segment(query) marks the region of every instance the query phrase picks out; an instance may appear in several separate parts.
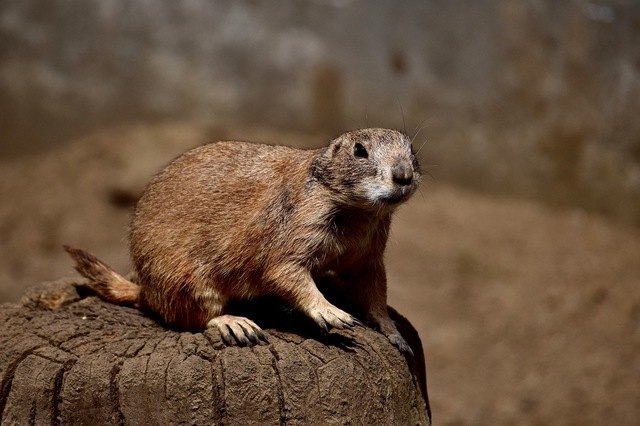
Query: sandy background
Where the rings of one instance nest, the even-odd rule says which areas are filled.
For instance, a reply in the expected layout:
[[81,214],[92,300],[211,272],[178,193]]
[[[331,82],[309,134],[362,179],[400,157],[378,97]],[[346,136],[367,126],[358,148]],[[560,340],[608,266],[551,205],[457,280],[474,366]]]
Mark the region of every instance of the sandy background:
[[[395,217],[387,254],[391,304],[412,321],[421,335],[427,359],[428,384],[435,424],[442,425],[635,425],[640,414],[640,230],[580,210],[554,209],[532,202],[479,194],[440,181],[435,168],[418,193]],[[61,245],[67,243],[88,249],[122,272],[128,271],[126,232],[130,205],[152,174],[185,149],[211,140],[232,138],[283,143],[296,146],[321,146],[327,138],[300,133],[285,133],[257,128],[222,128],[194,122],[124,124],[93,132],[64,143],[60,149],[0,162],[0,301],[16,301],[26,286],[74,274]],[[424,164],[430,164],[428,144],[421,153]]]

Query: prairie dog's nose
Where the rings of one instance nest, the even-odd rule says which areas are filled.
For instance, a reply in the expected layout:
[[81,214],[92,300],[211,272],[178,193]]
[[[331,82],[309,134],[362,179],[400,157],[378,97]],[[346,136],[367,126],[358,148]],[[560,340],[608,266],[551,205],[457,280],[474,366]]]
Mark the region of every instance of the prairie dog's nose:
[[402,186],[406,186],[411,184],[413,179],[413,172],[412,167],[406,165],[401,163],[392,167],[391,169],[393,182],[394,182]]

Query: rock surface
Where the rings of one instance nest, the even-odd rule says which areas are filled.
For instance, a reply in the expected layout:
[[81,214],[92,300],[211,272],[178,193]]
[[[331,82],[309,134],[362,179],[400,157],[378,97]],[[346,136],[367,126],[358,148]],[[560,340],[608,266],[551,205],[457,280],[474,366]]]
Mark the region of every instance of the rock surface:
[[270,336],[270,344],[253,347],[225,347],[216,332],[181,333],[165,329],[150,317],[135,309],[107,304],[67,279],[30,288],[20,303],[0,305],[0,347],[0,421],[4,424],[309,424],[430,424],[423,354],[419,337],[408,321],[393,311],[392,315],[415,352],[415,357],[405,359],[382,335],[368,328],[359,327],[351,331],[331,332],[323,336],[309,323],[294,313],[257,312]]

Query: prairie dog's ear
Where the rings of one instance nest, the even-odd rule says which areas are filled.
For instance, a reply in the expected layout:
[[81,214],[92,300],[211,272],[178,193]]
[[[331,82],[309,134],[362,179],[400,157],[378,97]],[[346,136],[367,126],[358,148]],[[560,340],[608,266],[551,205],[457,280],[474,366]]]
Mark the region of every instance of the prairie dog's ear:
[[339,152],[343,145],[343,141],[341,136],[331,142],[328,148],[326,153],[329,158],[333,158]]

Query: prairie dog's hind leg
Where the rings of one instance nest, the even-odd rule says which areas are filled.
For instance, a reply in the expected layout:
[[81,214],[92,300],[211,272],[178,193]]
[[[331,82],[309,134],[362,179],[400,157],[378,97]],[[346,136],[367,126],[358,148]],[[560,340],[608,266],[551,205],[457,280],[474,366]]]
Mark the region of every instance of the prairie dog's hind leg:
[[221,315],[211,319],[207,324],[207,328],[217,328],[220,332],[224,343],[228,345],[233,345],[234,341],[241,346],[252,346],[258,344],[262,341],[268,343],[267,334],[254,322],[245,317],[230,315]]

